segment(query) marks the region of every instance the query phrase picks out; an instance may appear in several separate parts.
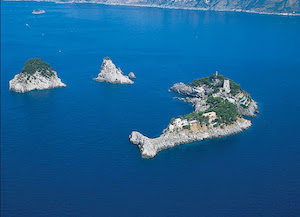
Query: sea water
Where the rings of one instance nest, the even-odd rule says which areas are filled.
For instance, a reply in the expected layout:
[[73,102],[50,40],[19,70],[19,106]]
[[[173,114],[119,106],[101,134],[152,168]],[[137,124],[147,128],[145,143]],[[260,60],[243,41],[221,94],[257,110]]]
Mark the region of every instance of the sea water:
[[[300,216],[299,200],[300,164],[299,114],[300,106],[299,88],[300,74],[300,17],[276,16],[228,12],[196,11],[86,4],[62,4],[35,2],[1,2],[1,212],[3,216],[203,216]],[[258,103],[260,112],[256,118],[251,118],[253,126],[243,133],[225,138],[196,142],[161,151],[154,159],[141,159],[138,147],[130,143],[128,137],[133,130],[137,130],[149,137],[157,137],[168,124],[170,119],[193,111],[192,105],[172,98],[177,95],[167,91],[176,82],[190,82],[194,79],[212,75],[216,70],[240,84]],[[67,84],[66,88],[30,92],[23,94],[10,92],[8,83],[22,68],[27,60],[38,56],[55,68],[63,82]],[[102,60],[106,56],[110,57],[116,65],[126,74],[132,71],[137,77],[133,85],[121,85],[96,82],[92,80],[99,72]],[[33,9],[43,9],[47,13],[40,15],[31,15]]]

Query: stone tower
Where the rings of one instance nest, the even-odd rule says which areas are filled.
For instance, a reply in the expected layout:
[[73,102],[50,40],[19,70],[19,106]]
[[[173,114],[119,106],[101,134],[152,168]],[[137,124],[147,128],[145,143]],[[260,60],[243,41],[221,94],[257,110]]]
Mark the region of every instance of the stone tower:
[[228,80],[224,80],[223,87],[226,93],[230,93],[230,81]]

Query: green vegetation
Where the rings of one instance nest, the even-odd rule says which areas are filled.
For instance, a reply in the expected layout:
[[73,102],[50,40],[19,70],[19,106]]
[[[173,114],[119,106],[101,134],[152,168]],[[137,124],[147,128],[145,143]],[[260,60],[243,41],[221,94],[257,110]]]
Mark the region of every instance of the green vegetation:
[[22,73],[26,73],[32,75],[37,71],[41,72],[42,75],[48,77],[50,77],[55,74],[54,73],[52,68],[50,68],[50,65],[42,60],[41,58],[31,58],[33,59],[29,59],[25,64],[25,65],[21,71]]
[[220,97],[208,97],[207,99],[207,103],[212,107],[216,107],[216,106],[224,101],[224,99]]
[[209,119],[209,117],[203,116],[203,112],[194,112],[187,114],[183,116],[179,116],[179,118],[183,119],[187,119],[188,121],[195,120],[199,121],[201,123],[208,123]]
[[235,105],[227,100],[220,97],[208,97],[207,102],[210,106],[210,109],[209,109],[204,112],[212,112],[212,111],[216,112],[217,116],[217,119],[214,121],[217,122],[219,124],[227,124],[225,125],[231,124],[237,120],[237,116],[238,118],[240,115],[237,109],[236,105]]
[[[214,74],[209,77],[206,77],[194,80],[193,82],[188,85],[195,86],[206,85],[210,87],[215,87],[217,88],[222,87],[223,83],[223,81],[227,79],[227,78],[222,75],[215,76],[217,75]],[[213,84],[213,80],[216,79],[216,78],[220,80],[222,82],[220,82],[216,85]]]
[[[204,112],[194,112],[187,114],[183,116],[179,116],[179,118],[183,119],[187,119],[188,121],[195,120],[199,121],[200,123],[204,123],[208,125],[209,125],[209,117],[207,116],[203,116],[204,113],[212,112],[216,112],[217,117],[214,121],[214,127],[222,126],[223,124],[228,125],[232,124],[236,121],[238,117],[242,117],[241,116],[235,104],[232,103],[227,100],[220,97],[213,97],[211,96],[207,98],[207,102],[210,106],[211,107]],[[175,119],[173,117],[170,122],[173,123]]]
[[194,80],[193,81],[193,82],[188,85],[194,86],[207,85],[210,87],[213,86],[211,82],[210,77],[204,77],[206,78],[202,78]]
[[110,57],[106,57],[103,59],[107,60],[110,60]]
[[[241,91],[242,91],[240,85],[236,83],[232,80],[225,77],[226,76],[220,75],[217,76],[214,74],[209,77],[206,77],[194,80],[192,83],[189,83],[190,86],[196,86],[207,85],[208,87],[213,88],[213,93],[215,93],[219,92],[219,88],[223,86],[224,80],[229,80],[230,82],[230,86],[231,92],[234,96],[235,95]],[[220,81],[219,83],[214,85],[213,81],[216,79],[219,79]]]
[[190,130],[190,125],[187,125],[183,126],[184,129],[186,129]]
[[240,106],[246,109],[249,107],[243,104],[240,104]]
[[[178,117],[182,119],[186,119],[189,121],[196,120],[200,122],[200,124],[205,124],[208,126],[210,123],[213,124],[213,127],[219,127],[223,129],[227,125],[233,124],[238,118],[243,116],[239,112],[237,106],[226,99],[227,97],[223,95],[224,89],[222,88],[225,80],[229,80],[230,84],[230,88],[231,92],[230,93],[235,96],[239,93],[243,93],[244,96],[239,97],[239,102],[240,106],[244,108],[248,108],[247,104],[252,101],[251,95],[241,89],[240,85],[222,75],[216,75],[214,74],[209,77],[202,78],[194,80],[192,83],[188,84],[193,87],[199,86],[203,86],[207,90],[206,95],[203,99],[207,99],[206,102],[209,108],[203,112],[194,112],[187,114],[183,116]],[[210,122],[208,116],[203,116],[203,114],[209,112],[215,112],[217,116],[216,119]],[[220,97],[213,97],[213,93],[220,93]],[[171,123],[175,122],[172,118]],[[189,125],[184,129],[188,129]]]
[[230,79],[229,78],[230,82],[230,90],[232,91],[230,91],[234,96],[240,92],[241,90],[242,92],[240,85],[236,83]]
[[173,124],[175,120],[175,118],[171,118],[171,119],[170,123]]

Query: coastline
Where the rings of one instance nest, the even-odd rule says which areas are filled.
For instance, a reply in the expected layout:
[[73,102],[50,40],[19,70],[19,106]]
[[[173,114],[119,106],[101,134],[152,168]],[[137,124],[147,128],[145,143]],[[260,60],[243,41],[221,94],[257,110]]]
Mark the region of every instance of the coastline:
[[14,78],[9,81],[9,90],[12,91],[20,93],[24,93],[29,92],[35,90],[44,90],[58,88],[66,87],[67,85],[63,83],[59,77],[57,76],[57,72],[54,71],[54,75],[53,76],[49,78],[45,77],[39,72],[37,72],[32,75],[31,75],[20,73],[14,76]]
[[58,4],[97,4],[106,5],[117,6],[138,7],[159,8],[166,9],[185,10],[202,11],[206,11],[227,12],[233,12],[248,13],[253,14],[268,15],[285,16],[283,17],[290,16],[300,16],[300,13],[285,13],[267,12],[251,10],[235,9],[212,9],[202,8],[182,7],[170,6],[166,6],[151,4],[152,5],[134,4],[114,3],[99,2],[95,2],[91,1],[92,2],[81,1],[63,2],[52,0],[4,0],[2,1],[13,2],[50,2]]
[[179,131],[170,131],[168,126],[159,137],[153,138],[149,138],[137,131],[133,131],[129,136],[129,141],[139,147],[142,158],[154,158],[157,153],[165,149],[171,148],[176,146],[193,142],[200,141],[207,139],[211,139],[225,137],[237,134],[242,132],[250,128],[252,124],[251,121],[243,118],[239,118],[236,122],[223,128],[217,127],[219,128],[209,127],[195,123],[198,125],[194,130],[182,129]]

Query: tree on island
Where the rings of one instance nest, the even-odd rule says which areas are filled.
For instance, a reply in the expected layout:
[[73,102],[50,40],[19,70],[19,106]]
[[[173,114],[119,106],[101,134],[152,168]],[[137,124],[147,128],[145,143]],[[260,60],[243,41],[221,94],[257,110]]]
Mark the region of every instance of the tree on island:
[[25,64],[22,70],[21,71],[22,73],[26,73],[32,75],[38,71],[44,76],[50,77],[50,76],[54,75],[53,68],[50,68],[50,65],[42,60],[41,58],[31,58],[33,59],[29,59]]

